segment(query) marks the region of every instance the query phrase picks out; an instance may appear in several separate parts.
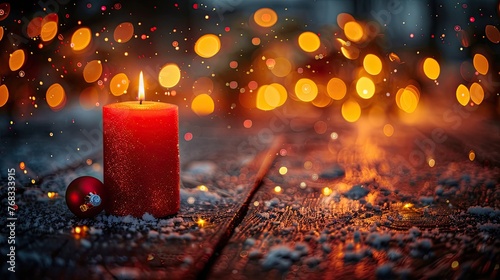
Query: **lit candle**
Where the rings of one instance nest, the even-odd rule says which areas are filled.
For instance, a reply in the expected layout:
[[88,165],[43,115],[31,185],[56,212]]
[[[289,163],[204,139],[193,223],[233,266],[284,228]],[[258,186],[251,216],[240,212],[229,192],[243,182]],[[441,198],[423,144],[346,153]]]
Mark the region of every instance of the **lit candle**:
[[141,71],[139,82],[139,101],[133,101],[110,104],[103,107],[103,129],[104,183],[106,190],[105,210],[109,214],[124,216],[129,215],[140,217],[147,212],[155,217],[162,217],[177,213],[180,206],[180,187],[178,133],[178,106],[166,103],[145,101],[143,76]]

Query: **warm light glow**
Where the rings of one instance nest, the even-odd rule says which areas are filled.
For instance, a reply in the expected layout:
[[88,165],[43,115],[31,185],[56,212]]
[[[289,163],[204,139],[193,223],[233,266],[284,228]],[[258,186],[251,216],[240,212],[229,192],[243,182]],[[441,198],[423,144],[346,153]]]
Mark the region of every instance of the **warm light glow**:
[[342,46],[341,49],[342,54],[347,58],[351,60],[354,60],[358,58],[359,56],[359,52],[360,52],[358,48],[352,45],[348,46]]
[[279,186],[275,186],[274,190],[276,193],[280,193],[282,190],[283,189]]
[[457,87],[456,92],[456,97],[458,101],[462,106],[466,106],[468,103],[470,99],[470,94],[468,88],[462,84],[461,84]]
[[346,37],[350,40],[354,42],[358,42],[362,39],[363,35],[363,29],[361,25],[355,21],[351,21],[344,24],[344,32]]
[[488,61],[484,55],[480,54],[475,54],[473,58],[473,64],[476,70],[479,74],[486,75],[488,71],[489,67],[489,65]]
[[471,161],[475,161],[474,160],[476,156],[474,151],[472,150],[470,151],[468,157],[469,155],[469,160]]
[[4,34],[4,30],[2,26],[0,26],[0,42],[2,39]]
[[459,262],[457,261],[453,261],[451,265],[451,268],[454,269],[458,268],[459,264]]
[[74,233],[79,234],[82,232],[82,228],[80,226],[76,226],[74,229]]
[[208,188],[204,185],[199,185],[197,188],[201,191],[207,192],[208,190]]
[[403,207],[407,209],[413,207],[413,204],[411,203],[406,203]]
[[363,66],[366,72],[370,74],[371,75],[377,75],[381,72],[382,68],[382,62],[379,57],[373,54],[367,54],[364,59],[363,62]]
[[221,47],[221,43],[219,37],[213,34],[207,34],[202,36],[196,41],[196,42],[194,47],[195,53],[204,58],[208,58],[212,57],[218,53]]
[[77,30],[73,33],[71,40],[71,47],[76,51],[80,51],[85,49],[90,43],[92,38],[91,31],[89,28],[84,27]]
[[346,121],[350,122],[354,122],[358,120],[360,118],[361,114],[361,108],[359,104],[354,100],[348,100],[342,105],[341,112],[343,117]]
[[175,64],[165,64],[167,65],[163,66],[159,73],[158,80],[161,86],[165,87],[166,88],[171,88],[178,84],[180,80],[181,76],[181,71],[179,67]]
[[197,225],[200,227],[204,227],[206,222],[207,221],[201,218],[200,217],[197,221]]
[[391,137],[393,135],[394,131],[394,127],[390,124],[385,124],[383,128],[383,132],[387,137]]
[[56,13],[51,13],[44,17],[42,21],[42,25],[40,33],[40,38],[41,36],[42,41],[46,42],[50,41],[57,35],[58,29],[58,17]]
[[18,49],[11,54],[9,58],[9,67],[11,71],[16,71],[20,69],[24,64],[25,62],[25,54],[23,50],[22,49]]
[[279,100],[276,106],[277,107],[279,107],[283,105],[286,101],[288,97],[288,94],[286,88],[282,85],[278,83],[273,83],[269,85],[271,87],[278,92],[279,96]]
[[126,93],[130,82],[126,74],[122,73],[118,73],[120,74],[117,74],[111,79],[110,84],[110,89],[111,93],[115,96],[120,96],[125,93]]
[[273,68],[272,67],[271,71],[275,76],[279,77],[283,77],[287,76],[290,72],[292,68],[292,66],[289,60],[283,57],[279,57],[274,59],[275,61]]
[[328,187],[324,187],[322,190],[322,192],[324,196],[328,196],[332,194],[333,192],[333,190],[332,189]]
[[406,87],[401,94],[400,99],[401,109],[406,112],[410,113],[414,112],[417,107],[418,103],[418,98],[414,92],[415,91],[410,90]]
[[360,77],[356,83],[356,90],[359,96],[365,99],[370,99],[368,98],[374,97],[373,96],[375,92],[375,85],[371,79],[367,77]]
[[20,162],[19,167],[22,171],[23,170],[26,168],[25,162],[21,161],[23,162]]
[[138,100],[142,102],[144,99],[145,101],[145,95],[144,84],[143,73],[144,72],[140,71],[139,81],[138,96]]
[[484,98],[484,91],[482,87],[479,83],[474,82],[470,87],[470,97],[473,102],[478,105],[481,104]]
[[320,46],[320,41],[319,37],[315,33],[307,31],[299,35],[298,39],[298,43],[301,49],[306,52],[313,52],[317,50]]
[[47,194],[48,198],[52,199],[56,197],[58,194],[55,192],[48,192]]
[[119,43],[125,43],[129,41],[133,36],[134,32],[134,27],[132,23],[128,22],[124,22],[120,24],[115,28],[113,36],[115,41]]
[[344,81],[338,78],[334,78],[330,79],[327,85],[327,92],[330,97],[335,100],[340,100],[344,98],[346,94],[347,90],[346,83],[345,85]]
[[423,69],[424,73],[427,77],[428,78],[432,80],[436,80],[439,77],[440,73],[440,66],[438,62],[435,59],[431,58],[426,58],[424,61],[423,65]]
[[347,13],[341,13],[337,15],[337,22],[338,26],[342,29],[344,29],[345,24],[348,22],[350,22],[355,21],[354,17],[351,15]]
[[83,74],[84,80],[88,83],[92,83],[98,80],[100,77],[102,73],[102,65],[100,60],[92,60],[84,67]]
[[214,102],[210,95],[206,94],[200,94],[194,98],[191,104],[191,108],[193,112],[200,116],[208,115],[214,112]]
[[315,82],[307,78],[303,78],[299,80],[298,80],[295,86],[295,93],[298,98],[302,101],[307,102],[309,102],[315,99],[318,93],[318,88]]
[[287,167],[283,166],[279,168],[279,172],[281,175],[285,175],[288,171]]
[[277,22],[278,18],[277,13],[273,10],[269,8],[261,8],[255,12],[253,18],[256,24],[262,27],[270,27],[274,25]]
[[63,88],[60,84],[56,83],[55,83],[48,88],[46,92],[46,101],[50,107],[52,109],[56,111],[62,109],[62,107],[64,107],[66,101],[66,97],[65,92]]
[[0,88],[0,107],[4,106],[7,102],[9,98],[9,93],[8,89],[6,85],[1,85]]
[[280,101],[280,95],[278,91],[274,88],[269,86],[270,85],[263,85],[258,89],[256,97],[256,107],[261,110],[268,111],[274,109]]
[[428,164],[430,167],[434,167],[436,162],[435,161],[435,160],[431,158],[431,159],[428,160]]

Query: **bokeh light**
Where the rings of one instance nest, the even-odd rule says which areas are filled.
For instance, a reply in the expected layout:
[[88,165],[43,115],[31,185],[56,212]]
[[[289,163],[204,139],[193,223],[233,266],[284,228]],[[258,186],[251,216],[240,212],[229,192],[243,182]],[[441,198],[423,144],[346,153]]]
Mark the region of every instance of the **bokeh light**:
[[418,97],[414,91],[407,87],[402,92],[400,97],[400,101],[401,109],[407,113],[411,113],[415,111],[417,107],[419,101]]
[[434,59],[430,57],[425,59],[423,65],[423,69],[424,73],[427,77],[428,78],[432,80],[436,80],[439,77],[440,73],[440,66],[438,62]]
[[9,97],[9,93],[8,89],[6,85],[0,85],[0,107],[4,106],[7,102]]
[[468,103],[470,99],[470,94],[468,89],[465,85],[461,84],[457,87],[456,92],[456,97],[458,101],[462,106],[466,106]]
[[42,41],[46,42],[50,41],[57,35],[58,29],[58,18],[57,14],[53,13],[51,13],[44,17],[42,21],[42,25],[40,33],[40,38],[41,36]]
[[485,28],[485,33],[487,38],[493,43],[498,44],[500,41],[500,32],[497,28],[496,26],[491,25],[487,25]]
[[479,83],[474,82],[470,87],[470,97],[473,102],[478,105],[481,104],[484,98],[484,91],[482,87]]
[[175,86],[176,85],[177,85],[180,80],[181,76],[181,72],[179,67],[175,64],[167,64],[162,67],[162,68],[159,73],[158,78],[160,85],[166,88],[170,88]]
[[374,97],[373,96],[375,92],[375,85],[373,81],[370,78],[366,77],[360,77],[356,83],[356,90],[359,96],[365,99],[370,99],[368,98]]
[[75,31],[72,36],[71,41],[71,47],[72,47],[74,51],[80,51],[85,49],[90,43],[92,38],[91,31],[89,28],[84,27]]
[[87,83],[91,83],[97,81],[100,77],[102,73],[102,64],[100,60],[93,60],[89,62],[88,62],[86,66],[84,67],[83,74],[84,79]]
[[488,61],[484,55],[480,54],[475,54],[473,58],[473,63],[474,67],[479,74],[486,75],[488,71],[489,67],[489,65]]
[[212,57],[218,53],[221,47],[221,44],[220,40],[216,35],[212,34],[208,34],[201,36],[196,42],[194,47],[195,53],[204,58],[208,58]]
[[287,76],[290,72],[292,68],[292,65],[289,60],[283,57],[279,57],[274,59],[275,62],[273,67],[271,70],[271,71],[275,76],[279,77],[283,77]]
[[276,106],[276,107],[280,107],[281,106],[286,102],[288,95],[286,88],[282,85],[278,83],[271,83],[273,84],[268,85],[278,92],[279,96],[279,100]]
[[385,124],[383,128],[383,132],[385,136],[390,137],[394,134],[394,127],[390,124]]
[[0,15],[0,21],[4,20],[5,19],[9,16],[10,12],[10,4],[8,3],[1,3],[0,6],[0,10],[3,12]]
[[331,78],[327,84],[327,92],[330,97],[335,100],[340,100],[344,98],[346,94],[347,90],[346,83],[345,85],[344,81],[338,78]]
[[30,38],[33,38],[40,35],[41,34],[41,30],[43,19],[42,17],[34,17],[29,23],[27,27],[27,33]]
[[119,73],[114,76],[111,80],[110,85],[109,84],[111,93],[115,96],[120,96],[127,92],[128,87],[130,82],[126,74],[122,73]]
[[66,95],[64,89],[59,83],[55,83],[48,88],[46,92],[46,101],[49,106],[52,110],[57,111],[63,108],[65,104],[66,99]]
[[210,95],[206,94],[200,94],[195,97],[192,101],[191,106],[192,111],[197,114],[197,115],[202,116],[208,115],[214,112],[215,105],[213,100]]
[[117,25],[114,31],[113,36],[115,41],[119,43],[125,43],[129,41],[133,36],[134,32],[134,27],[132,23],[128,22],[124,22],[118,25]]
[[295,85],[295,93],[298,98],[302,101],[307,102],[309,102],[315,99],[318,93],[318,88],[315,82],[310,79],[306,78],[301,78],[303,79],[298,80]]
[[363,66],[366,72],[370,74],[371,75],[377,75],[381,72],[382,68],[382,62],[379,57],[373,54],[367,54],[364,59],[363,62]]
[[298,43],[301,49],[306,52],[313,52],[317,50],[320,46],[321,43],[319,37],[315,33],[308,31],[301,33],[298,38]]
[[273,10],[269,8],[261,8],[255,12],[253,18],[256,24],[262,27],[270,27],[277,23],[278,17],[277,13]]
[[337,22],[338,26],[342,29],[344,29],[345,24],[348,22],[350,22],[355,21],[354,17],[351,15],[347,13],[341,13],[337,15]]
[[356,60],[359,56],[360,51],[359,50],[358,48],[352,45],[349,46],[345,45],[347,46],[342,46],[341,49],[342,54],[348,59],[352,60]]
[[25,54],[24,50],[20,49],[18,49],[11,54],[9,58],[9,67],[11,71],[16,71],[18,70],[24,65],[25,61]]
[[354,42],[359,42],[363,37],[363,28],[358,22],[354,21],[351,21],[344,24],[344,32],[346,37],[350,40]]
[[2,26],[0,26],[0,42],[2,39],[4,34],[4,30]]
[[354,100],[350,99],[343,103],[341,110],[342,115],[345,120],[349,122],[355,122],[360,118],[361,114],[361,108],[359,104]]

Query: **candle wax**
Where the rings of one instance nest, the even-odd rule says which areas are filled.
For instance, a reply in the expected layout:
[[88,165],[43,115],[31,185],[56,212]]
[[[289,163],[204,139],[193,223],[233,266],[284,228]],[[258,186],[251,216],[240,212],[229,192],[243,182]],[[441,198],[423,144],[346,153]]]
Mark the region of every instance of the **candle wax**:
[[136,101],[110,104],[103,107],[103,129],[104,183],[108,200],[105,204],[105,209],[108,214],[124,216],[129,214],[140,218],[145,212],[157,217],[162,217],[177,213],[180,206],[180,182],[178,132],[178,106],[166,103],[145,101],[140,104]]

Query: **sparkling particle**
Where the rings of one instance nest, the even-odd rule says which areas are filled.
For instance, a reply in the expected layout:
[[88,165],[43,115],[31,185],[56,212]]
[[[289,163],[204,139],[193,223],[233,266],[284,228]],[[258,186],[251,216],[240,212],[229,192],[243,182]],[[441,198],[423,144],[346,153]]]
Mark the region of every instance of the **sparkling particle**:
[[193,138],[193,134],[190,132],[186,132],[188,133],[185,133],[184,137],[185,141],[191,141]]
[[279,186],[275,186],[274,190],[277,194],[278,193],[282,192],[282,188]]
[[288,171],[287,167],[283,166],[279,168],[279,172],[281,175],[285,175]]

